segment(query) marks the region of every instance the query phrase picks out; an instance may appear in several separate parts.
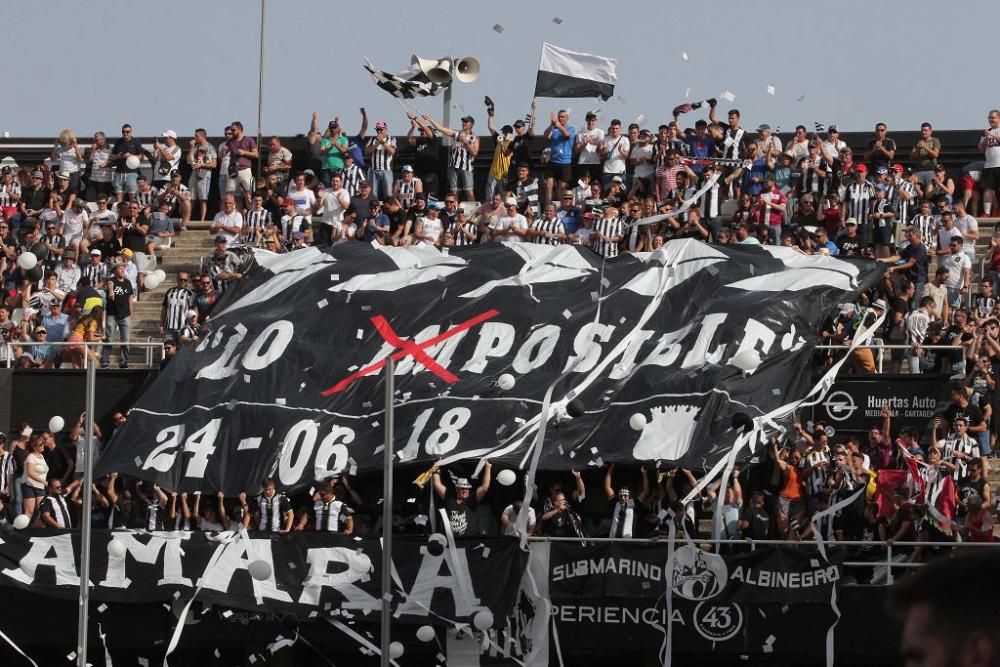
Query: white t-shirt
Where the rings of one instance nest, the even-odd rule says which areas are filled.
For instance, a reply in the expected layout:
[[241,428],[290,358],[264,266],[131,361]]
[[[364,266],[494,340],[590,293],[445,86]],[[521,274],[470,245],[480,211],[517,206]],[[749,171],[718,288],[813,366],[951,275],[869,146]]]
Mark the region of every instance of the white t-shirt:
[[599,128],[591,130],[585,130],[577,134],[577,140],[581,146],[578,159],[578,164],[584,164],[595,165],[601,163],[601,157],[598,149],[602,144],[606,135],[603,130]]
[[604,161],[603,172],[607,174],[624,174],[626,171],[626,161],[622,154],[628,155],[630,148],[630,142],[627,136],[621,135],[618,137],[609,137],[604,140],[603,145],[605,151],[610,151],[607,157]]
[[962,235],[958,228],[954,224],[950,230],[940,225],[937,230],[937,248],[948,248],[953,237],[957,237]]
[[1000,128],[994,128],[989,130],[991,135],[988,139],[985,135],[980,141],[980,146],[984,151],[985,162],[984,169],[991,168],[1000,168]]
[[[518,513],[511,504],[504,508],[503,515],[506,516],[510,523],[504,526],[504,536],[518,536],[515,525]],[[527,528],[529,532],[533,529],[536,524],[536,514],[534,508],[528,507]]]
[[972,264],[968,255],[963,252],[949,254],[943,258],[943,264],[948,270],[947,287],[953,289],[957,288],[961,285],[963,273],[966,269],[971,269]]
[[290,187],[286,196],[295,202],[295,209],[297,214],[307,216],[311,216],[313,206],[316,201],[315,193],[307,187],[299,190]]
[[[182,152],[180,146],[176,144],[172,147],[163,144],[161,148],[170,156],[169,163],[170,170],[178,169]],[[163,160],[158,156],[153,166],[152,177],[154,181],[160,181],[169,180],[169,171],[166,175],[158,173]]]
[[63,148],[61,145],[55,148],[59,161],[59,171],[65,173],[75,173],[79,171],[79,167],[75,147],[71,146]]
[[[231,214],[227,215],[221,211],[213,218],[213,223],[220,223],[227,227],[235,227],[239,230],[243,230],[244,220],[242,215],[239,211],[235,211]],[[228,243],[234,243],[239,237],[240,232],[233,233],[224,229],[219,229],[213,233],[213,236],[221,235],[227,238]]]
[[[966,238],[969,232],[978,232],[978,222],[976,218],[968,214],[961,217],[954,217],[954,228],[958,229],[963,238]],[[970,243],[966,243],[964,249],[967,252],[974,251],[974,245]]]
[[[342,187],[339,191],[325,190],[322,201],[324,211],[321,218],[322,224],[330,226],[337,225],[342,222],[344,213],[350,202],[350,198],[349,193]],[[346,201],[346,206],[342,203]]]
[[[421,235],[429,236],[433,239],[429,242],[436,244],[440,242],[443,229],[441,218],[432,218],[428,216],[423,216],[417,219],[421,226]],[[425,239],[420,240],[425,241]]]
[[75,237],[82,237],[84,226],[90,218],[85,210],[77,214],[73,209],[63,212],[62,223],[62,233],[68,240]]
[[639,163],[635,163],[634,172],[635,176],[641,178],[649,178],[654,173],[654,165],[652,161],[654,150],[652,144],[637,145],[632,150],[630,156],[633,160],[641,159],[645,158],[646,161]]
[[230,155],[227,151],[223,156],[223,149],[226,145],[225,141],[218,146],[217,155],[222,156],[219,160],[219,174],[222,179],[228,178],[228,170],[230,162]]
[[96,182],[109,183],[112,179],[112,174],[110,166],[99,166],[102,165],[107,165],[111,152],[111,148],[105,148],[101,149],[92,149],[92,166],[90,179]]
[[494,232],[501,232],[500,241],[519,241],[523,239],[512,230],[516,229],[525,230],[529,227],[526,218],[519,213],[514,216],[503,216],[499,217],[490,223],[490,229]]

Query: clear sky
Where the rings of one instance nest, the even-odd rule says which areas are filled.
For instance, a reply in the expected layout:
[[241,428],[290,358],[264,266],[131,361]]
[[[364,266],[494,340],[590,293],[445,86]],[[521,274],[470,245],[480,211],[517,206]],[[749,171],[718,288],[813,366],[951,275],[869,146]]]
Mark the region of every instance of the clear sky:
[[[501,124],[527,113],[542,41],[618,59],[619,80],[613,100],[538,100],[541,118],[563,105],[578,127],[586,110],[601,108],[602,123],[614,116],[628,122],[643,114],[647,127],[661,123],[690,88],[691,101],[731,91],[748,127],[766,122],[787,132],[796,124],[837,123],[844,130],[869,130],[877,119],[896,129],[915,129],[926,119],[942,130],[984,128],[987,110],[1000,106],[1000,88],[988,82],[995,65],[996,0],[966,0],[956,3],[844,0],[831,4],[806,0],[693,2],[577,0],[567,3],[509,0],[503,3],[443,0],[360,2],[310,0],[267,0],[263,133],[292,134],[305,131],[314,110],[326,121],[338,114],[353,133],[361,105],[368,109],[371,121],[387,119],[391,132],[403,134],[408,123],[394,99],[376,87],[361,66],[364,55],[387,72],[405,69],[411,56],[475,55],[483,69],[477,82],[454,86],[455,111],[472,114],[485,133],[484,94],[493,97]],[[172,0],[162,3],[127,0],[47,0],[4,4],[7,91],[0,128],[14,136],[53,136],[67,126],[83,136],[100,129],[116,134],[122,122],[131,122],[139,136],[171,129],[184,137],[200,125],[217,135],[228,121],[241,119],[250,134],[256,133],[260,0]],[[441,99],[417,100],[420,110],[440,116]]]

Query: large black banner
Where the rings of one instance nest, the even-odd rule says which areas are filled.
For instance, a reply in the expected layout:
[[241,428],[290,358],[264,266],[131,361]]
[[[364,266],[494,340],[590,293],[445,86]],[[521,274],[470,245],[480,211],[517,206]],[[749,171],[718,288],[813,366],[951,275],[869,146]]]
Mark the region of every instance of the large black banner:
[[[766,654],[773,652],[819,657],[824,653],[826,632],[837,616],[830,600],[841,579],[843,552],[830,545],[824,557],[811,545],[759,546],[753,551],[720,555],[680,542],[668,564],[668,544],[614,543],[586,546],[573,541],[533,545],[525,581],[509,625],[517,632],[526,665],[546,665],[557,642],[561,650],[610,651],[609,644],[657,654],[664,648],[668,617],[673,625],[671,651],[675,653]],[[811,619],[807,624],[791,622],[794,617]]]
[[941,413],[948,400],[949,386],[948,377],[944,375],[848,375],[840,377],[822,402],[812,408],[813,421],[823,420],[837,431],[850,432],[862,432],[876,426],[881,428],[883,419],[881,415],[883,405],[889,405],[893,433],[904,427],[915,428],[921,435],[928,428],[934,416]]
[[199,344],[182,350],[144,394],[98,464],[99,473],[114,471],[156,481],[171,490],[254,490],[267,474],[287,488],[301,487],[342,470],[365,471],[382,467],[384,368],[388,355],[396,361],[395,450],[400,463],[487,457],[521,467],[538,430],[543,399],[551,385],[555,428],[549,429],[540,466],[552,469],[579,468],[617,461],[661,460],[699,468],[718,460],[735,441],[734,422],[794,406],[810,387],[809,366],[820,320],[832,309],[872,284],[884,269],[872,261],[801,255],[788,247],[710,246],[682,239],[648,255],[604,259],[585,248],[518,243],[477,246],[444,253],[430,247],[374,248],[364,244],[341,244],[324,251],[312,248],[283,255],[257,254],[260,267],[224,296]]
[[[303,618],[329,614],[378,623],[381,595],[381,540],[321,532],[295,533],[284,536],[230,533],[98,531],[92,536],[91,597],[99,601],[135,602],[187,600],[200,584],[199,600],[235,608],[295,613]],[[483,611],[498,619],[507,614],[517,592],[526,556],[511,538],[487,538],[449,543],[439,534],[426,539],[396,538],[393,551],[394,579],[393,609],[395,622],[424,623],[442,618],[472,624]],[[52,531],[6,534],[0,544],[0,586],[18,586],[43,595],[75,597],[79,594],[79,533]]]

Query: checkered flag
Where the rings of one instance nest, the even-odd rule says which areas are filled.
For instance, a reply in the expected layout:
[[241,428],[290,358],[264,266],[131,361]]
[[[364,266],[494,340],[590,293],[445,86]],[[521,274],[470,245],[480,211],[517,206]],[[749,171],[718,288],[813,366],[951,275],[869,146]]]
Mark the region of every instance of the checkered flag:
[[815,129],[815,133],[819,134],[821,133],[825,133],[826,131],[826,127],[823,123],[817,122],[815,122],[814,125]]
[[372,76],[378,86],[396,98],[411,99],[418,97],[429,97],[437,95],[443,91],[447,86],[431,82],[420,69],[412,69],[400,74],[393,74],[376,69],[370,61],[366,61],[363,66]]

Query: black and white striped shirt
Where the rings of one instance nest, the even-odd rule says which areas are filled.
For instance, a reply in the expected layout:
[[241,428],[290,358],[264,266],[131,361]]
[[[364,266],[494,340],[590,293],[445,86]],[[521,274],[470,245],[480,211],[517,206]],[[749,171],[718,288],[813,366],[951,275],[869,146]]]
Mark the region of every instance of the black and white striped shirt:
[[165,315],[164,326],[167,331],[179,330],[184,326],[186,311],[193,308],[195,303],[195,296],[192,290],[184,287],[175,286],[175,287],[168,289],[164,297],[163,304],[165,311]]
[[147,192],[143,192],[140,190],[135,193],[136,200],[139,204],[140,208],[151,207],[155,208],[159,192],[156,187],[151,187]]
[[19,198],[21,193],[21,185],[16,181],[0,184],[0,206],[12,206],[12,201],[15,195]]
[[724,141],[722,148],[722,157],[732,159],[739,159],[741,156],[741,151],[743,144],[745,132],[742,127],[737,128],[735,131],[727,127],[725,130]]
[[718,218],[720,214],[721,197],[722,193],[719,181],[717,180],[702,196],[699,204],[703,219],[709,219]]
[[68,506],[63,495],[59,495],[46,495],[39,509],[43,513],[50,513],[56,522],[58,528],[65,529],[72,529],[72,521]]
[[110,271],[108,266],[105,262],[101,262],[96,265],[89,263],[81,267],[81,274],[89,279],[91,285],[96,287],[100,283],[106,281],[110,275]]
[[960,439],[952,435],[939,443],[942,451],[942,459],[954,464],[955,468],[952,474],[955,481],[960,481],[969,475],[968,468],[968,460],[955,458],[955,453],[960,452],[971,458],[981,458],[981,452],[979,442],[966,433]]
[[[611,238],[623,235],[623,224],[621,218],[603,218],[594,222],[593,230]],[[605,241],[593,235],[593,249],[599,254],[605,257],[614,257],[618,255],[618,242],[612,241]]]
[[277,492],[273,497],[269,499],[263,493],[257,497],[257,502],[259,510],[259,516],[258,529],[262,531],[277,532],[282,529],[285,515],[292,511],[290,503],[285,495]]
[[936,235],[938,223],[936,216],[932,214],[925,215],[921,214],[917,214],[911,221],[911,226],[920,230],[924,244],[929,248],[933,248]]
[[355,196],[359,192],[361,184],[367,180],[363,170],[357,164],[352,164],[349,168],[345,168],[341,173],[343,188],[348,192],[351,197]]
[[15,460],[12,452],[8,451],[0,455],[0,496],[4,496],[8,503],[13,494],[15,479]]
[[411,207],[415,198],[416,192],[415,185],[420,182],[418,178],[414,178],[409,181],[402,179],[397,181],[398,189],[398,196],[402,208],[407,209]]
[[846,217],[853,217],[857,220],[859,227],[865,224],[868,221],[869,205],[870,200],[874,198],[874,188],[868,181],[860,181],[850,185],[845,193],[843,203],[846,208]]
[[[541,218],[533,221],[531,226],[533,230],[539,232],[561,234],[565,234],[565,227],[562,221],[557,218],[551,219]],[[549,237],[541,235],[533,236],[533,242],[538,244],[559,245],[566,242],[555,237]]]
[[[820,158],[807,158],[800,164],[801,173],[800,190],[801,194],[812,193],[820,198],[825,194],[831,170],[826,161]],[[822,170],[825,175],[820,175],[818,170]]]
[[[912,203],[916,203],[916,194],[913,184],[906,180],[902,180],[895,183],[896,193],[896,208],[897,218],[903,226],[907,226],[909,219],[909,209]],[[909,194],[909,199],[902,197],[902,193]]]
[[259,210],[251,209],[244,214],[244,225],[242,234],[244,242],[252,246],[257,246],[262,236],[263,232],[272,221],[271,212],[263,208]]
[[[450,153],[449,166],[459,171],[471,171],[473,167],[473,157],[469,151],[466,144],[459,140],[459,136],[464,133],[458,133],[452,143]],[[474,133],[470,132],[465,134],[467,142],[471,144],[476,138]]]
[[[455,246],[462,246],[473,245],[477,243],[478,229],[477,225],[471,221],[466,220],[464,224],[460,226],[457,220],[451,225],[450,230],[453,237]],[[467,238],[462,232],[463,229],[472,235],[472,239]]]
[[[373,137],[368,140],[368,147],[375,147],[369,158],[371,169],[375,171],[387,171],[392,169],[393,155],[388,152],[384,145],[379,142],[377,137]],[[386,145],[396,148],[396,139],[389,135]]]
[[539,203],[539,187],[537,177],[523,182],[518,181],[515,186],[515,194],[519,209],[526,213],[529,209],[532,213],[537,216]]
[[315,520],[315,530],[319,531],[336,532],[342,532],[342,525],[349,516],[353,515],[353,510],[341,501],[336,499],[326,504],[322,500],[318,500],[314,503],[313,512]]

